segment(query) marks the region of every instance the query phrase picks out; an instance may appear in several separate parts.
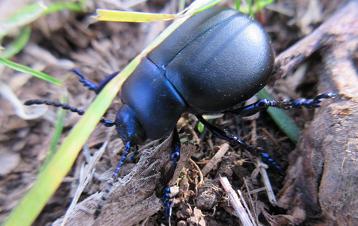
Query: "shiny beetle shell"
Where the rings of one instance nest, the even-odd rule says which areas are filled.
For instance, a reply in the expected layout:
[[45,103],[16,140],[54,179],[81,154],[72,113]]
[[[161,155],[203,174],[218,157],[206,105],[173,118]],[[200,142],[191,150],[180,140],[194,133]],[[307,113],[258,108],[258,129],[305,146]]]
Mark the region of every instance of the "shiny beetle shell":
[[[177,121],[181,114],[186,111],[193,112],[198,114],[214,112],[221,112],[249,98],[265,86],[273,67],[274,56],[271,46],[269,37],[260,24],[248,17],[232,9],[212,8],[196,15],[189,19],[175,31],[146,57],[123,85],[121,93],[121,99],[131,110],[131,117],[135,117],[144,131],[146,138],[157,139],[169,134],[175,127]],[[120,126],[123,117],[128,115],[123,111],[117,121]],[[121,134],[128,134],[128,128],[122,128]]]

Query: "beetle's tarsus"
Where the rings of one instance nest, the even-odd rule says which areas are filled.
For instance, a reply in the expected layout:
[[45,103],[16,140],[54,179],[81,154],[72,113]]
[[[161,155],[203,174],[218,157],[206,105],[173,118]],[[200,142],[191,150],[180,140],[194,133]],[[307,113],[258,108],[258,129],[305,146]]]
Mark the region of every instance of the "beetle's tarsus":
[[98,208],[98,206],[94,213],[94,219],[97,219],[101,212],[101,208]]
[[284,171],[281,165],[270,156],[267,152],[261,151],[260,150],[260,154],[259,152],[262,161],[266,164],[274,168],[281,174],[283,174]]
[[95,83],[87,79],[85,75],[79,70],[81,69],[76,68],[71,70],[74,74],[78,76],[79,80],[79,82],[83,84],[84,86],[90,90],[96,92],[97,94],[98,85]]
[[164,188],[163,193],[163,197],[162,197],[164,209],[164,216],[168,223],[169,222],[170,222],[171,217],[172,213],[173,202],[172,204],[170,193],[171,195],[170,187],[168,186]]
[[115,126],[115,122],[111,120],[103,118],[99,121],[104,125],[104,126],[109,127]]
[[337,94],[332,92],[327,92],[329,93],[324,93],[316,96],[315,98],[311,99],[302,98],[290,100],[278,101],[274,100],[262,99],[254,103],[234,110],[226,111],[227,112],[233,113],[237,114],[241,116],[249,116],[254,114],[260,111],[265,110],[269,107],[273,107],[280,108],[287,110],[288,109],[305,107],[306,108],[316,108],[320,107],[320,103],[325,99],[333,98],[337,97]]
[[[178,162],[180,158],[181,143],[180,142],[179,134],[176,128],[173,131],[172,146],[172,150],[170,155],[170,159],[172,163],[172,166],[171,166],[167,176],[169,182],[175,171]],[[170,195],[171,191],[170,190],[170,185],[168,185],[164,188],[163,193],[163,197],[162,197],[164,209],[165,217],[166,218],[169,223],[170,221],[173,204],[171,200],[172,197]]]

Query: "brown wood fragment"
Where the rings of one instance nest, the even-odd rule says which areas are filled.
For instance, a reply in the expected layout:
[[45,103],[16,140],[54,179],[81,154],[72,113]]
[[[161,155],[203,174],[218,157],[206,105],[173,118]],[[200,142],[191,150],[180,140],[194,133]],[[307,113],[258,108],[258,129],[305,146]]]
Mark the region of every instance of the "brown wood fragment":
[[[99,193],[94,194],[77,204],[65,225],[84,225],[88,226],[93,225],[98,225],[105,226],[116,225],[127,226],[137,224],[159,211],[162,207],[162,201],[157,197],[156,192],[161,190],[166,185],[161,182],[169,175],[165,175],[172,164],[170,161],[171,136],[161,144],[155,148],[142,150],[140,160],[128,174],[115,183],[109,197],[106,201],[99,216],[95,220],[93,214],[97,207],[100,197]],[[181,157],[178,163],[171,184],[177,178],[181,169],[183,168],[194,149],[194,146],[189,144],[182,145]],[[61,219],[59,219],[52,225],[61,225]]]
[[228,143],[225,143],[221,145],[219,149],[210,161],[206,164],[202,170],[203,177],[204,176],[206,176],[213,168],[217,167],[218,163],[222,160],[222,158],[226,153],[229,149],[229,147],[230,147]]
[[[358,225],[358,114],[358,73],[356,59],[358,47],[358,1],[351,1],[328,20],[302,42],[298,43],[283,54],[278,60],[285,64],[277,74],[281,75],[299,61],[296,57],[301,54],[305,55],[315,49],[322,55],[323,69],[319,84],[319,92],[330,90],[340,93],[340,98],[324,104],[321,108],[317,110],[313,121],[304,131],[295,151],[290,156],[290,164],[284,186],[279,195],[279,203],[281,207],[288,209],[291,216],[291,223],[298,224],[303,222],[313,225]],[[323,40],[325,48],[317,49],[323,46]],[[291,60],[288,56],[292,56]]]

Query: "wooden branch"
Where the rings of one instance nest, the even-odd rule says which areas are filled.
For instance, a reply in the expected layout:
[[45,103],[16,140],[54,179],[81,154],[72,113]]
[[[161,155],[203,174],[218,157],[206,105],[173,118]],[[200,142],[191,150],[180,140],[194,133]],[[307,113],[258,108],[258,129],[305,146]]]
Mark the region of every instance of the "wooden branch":
[[296,68],[301,63],[315,52],[324,47],[333,45],[341,40],[342,36],[347,36],[354,35],[356,32],[357,20],[356,1],[351,1],[344,7],[339,10],[332,16],[327,20],[313,32],[277,56],[275,63],[273,79],[276,80],[284,77],[290,72]]

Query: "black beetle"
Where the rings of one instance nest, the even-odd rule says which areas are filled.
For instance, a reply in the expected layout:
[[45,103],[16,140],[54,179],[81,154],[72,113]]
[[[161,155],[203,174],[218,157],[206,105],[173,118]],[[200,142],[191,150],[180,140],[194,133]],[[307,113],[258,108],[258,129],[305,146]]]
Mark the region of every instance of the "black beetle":
[[[274,56],[269,37],[261,25],[249,17],[231,9],[224,9],[215,7],[200,13],[190,18],[174,32],[159,46],[147,55],[136,69],[123,85],[120,95],[123,105],[118,111],[114,122],[103,119],[102,123],[107,126],[115,126],[120,137],[126,144],[126,148],[112,178],[115,179],[132,145],[141,143],[148,139],[156,139],[166,137],[174,130],[174,145],[172,155],[174,166],[179,157],[180,145],[176,129],[176,123],[183,112],[189,112],[195,114],[202,123],[211,131],[222,138],[240,145],[250,151],[259,150],[248,145],[236,136],[228,134],[204,120],[201,115],[205,113],[232,112],[245,116],[253,114],[270,106],[283,108],[318,107],[321,99],[333,97],[333,93],[322,94],[313,99],[301,99],[290,101],[270,101],[265,99],[244,107],[234,108],[251,97],[266,85],[273,68]],[[78,70],[74,70],[84,85],[97,93],[118,73],[111,74],[98,85],[88,80]],[[28,105],[37,104],[44,104],[53,105],[82,114],[84,112],[70,106],[51,101],[31,100],[24,103]],[[263,152],[259,151],[270,163],[274,162]]]
[[[250,18],[231,9],[216,9],[207,10],[191,18],[179,28],[158,47],[147,56],[123,85],[121,93],[121,99],[124,104],[119,110],[115,121],[118,133],[126,141],[140,142],[146,139],[157,139],[168,135],[175,128],[177,120],[183,112],[187,111],[197,114],[222,112],[247,99],[259,91],[265,85],[273,66],[274,56],[268,35],[258,23]],[[130,130],[135,126],[134,131]]]
[[[173,131],[180,116],[183,112],[190,112],[199,115],[206,113],[215,113],[222,112],[248,99],[265,86],[273,67],[274,56],[269,37],[260,24],[247,16],[232,9],[224,9],[215,7],[200,13],[190,18],[165,40],[144,59],[123,85],[120,95],[123,105],[118,111],[114,122],[106,121],[106,125],[110,126],[115,125],[118,133],[122,140],[134,144],[139,144],[148,139],[157,139],[167,136]],[[74,70],[84,85],[97,93],[118,73],[111,74],[98,85],[86,79],[79,70]],[[49,105],[62,106],[51,101],[31,100],[24,103],[28,105],[45,103]],[[68,109],[76,112],[74,107],[63,106]],[[76,113],[83,114],[83,110]]]

